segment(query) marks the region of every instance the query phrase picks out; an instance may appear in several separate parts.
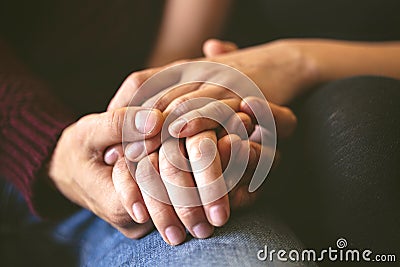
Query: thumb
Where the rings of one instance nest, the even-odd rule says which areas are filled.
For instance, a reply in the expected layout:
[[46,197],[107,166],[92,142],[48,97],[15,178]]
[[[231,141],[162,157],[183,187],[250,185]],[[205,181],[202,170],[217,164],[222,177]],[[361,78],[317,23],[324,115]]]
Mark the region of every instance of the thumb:
[[112,145],[119,144],[123,141],[128,142],[140,141],[149,138],[153,137],[158,134],[162,127],[164,120],[162,113],[158,110],[139,107],[126,107],[97,114],[93,114],[86,116],[79,120],[77,124],[78,130],[78,134],[84,138],[89,139],[88,142],[95,150],[103,150]]
[[223,41],[216,39],[210,39],[206,41],[205,41],[203,45],[203,52],[206,58],[207,57],[213,57],[218,55],[227,53],[232,52],[238,50],[238,49],[237,45],[232,42]]

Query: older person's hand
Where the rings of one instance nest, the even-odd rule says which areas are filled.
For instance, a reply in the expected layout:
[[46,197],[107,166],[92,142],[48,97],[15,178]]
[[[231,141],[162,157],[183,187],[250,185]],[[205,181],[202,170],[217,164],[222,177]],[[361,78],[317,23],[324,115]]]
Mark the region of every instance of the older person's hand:
[[113,173],[113,167],[106,165],[103,159],[103,154],[107,147],[116,144],[121,143],[123,124],[130,129],[130,134],[125,136],[126,140],[138,141],[158,134],[163,122],[163,115],[157,110],[153,110],[137,107],[128,107],[102,113],[87,115],[65,129],[61,135],[51,159],[49,167],[49,176],[59,191],[74,203],[90,210],[129,237],[138,238],[142,236],[152,228],[152,223],[138,224],[133,221],[140,223],[148,220],[146,218],[136,219],[133,213],[132,205],[127,206],[124,198],[128,198],[134,203],[144,203],[139,190],[129,190],[129,192],[138,192],[137,194],[125,196],[125,175]]

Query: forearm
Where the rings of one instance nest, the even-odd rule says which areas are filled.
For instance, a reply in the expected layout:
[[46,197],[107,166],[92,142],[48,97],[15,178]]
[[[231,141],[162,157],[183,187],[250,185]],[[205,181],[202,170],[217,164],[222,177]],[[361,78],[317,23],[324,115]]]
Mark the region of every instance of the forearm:
[[274,103],[286,105],[309,90],[320,84],[343,78],[362,75],[374,75],[385,76],[400,79],[400,42],[356,42],[321,39],[283,39],[253,47],[247,48],[237,52],[238,57],[236,67],[250,65],[245,62],[253,62],[248,69],[258,68],[262,70],[262,75],[249,73],[244,72],[254,79],[267,98]]
[[293,40],[292,42],[300,47],[306,58],[311,61],[315,68],[316,82],[321,83],[343,78],[360,75],[374,75],[385,76],[400,79],[400,42],[356,42],[344,41],[322,40]]
[[212,0],[169,0],[166,5],[163,19],[159,35],[154,49],[149,62],[149,66],[160,66],[179,59],[190,58],[201,56],[202,52],[201,48],[204,41],[210,38],[215,37],[220,33],[222,29],[230,8],[232,0],[220,0],[216,1]]

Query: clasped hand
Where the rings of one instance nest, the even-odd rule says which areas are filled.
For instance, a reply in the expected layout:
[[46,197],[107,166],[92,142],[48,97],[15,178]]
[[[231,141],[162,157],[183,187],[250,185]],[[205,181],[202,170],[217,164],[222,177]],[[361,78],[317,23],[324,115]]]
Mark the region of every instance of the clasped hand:
[[[248,186],[258,162],[264,162],[275,155],[268,147],[263,149],[259,141],[263,134],[264,122],[255,120],[257,109],[263,109],[269,104],[260,98],[249,96],[243,99],[221,86],[205,83],[192,83],[176,87],[172,84],[161,84],[152,91],[138,91],[142,83],[161,69],[157,68],[133,74],[124,82],[105,113],[88,115],[66,129],[61,136],[53,156],[50,171],[50,175],[59,190],[72,201],[90,210],[111,224],[129,238],[138,238],[147,233],[154,225],[167,243],[174,245],[182,243],[186,237],[186,229],[196,238],[206,238],[212,235],[214,228],[224,225],[229,218],[231,208],[237,208],[252,203],[259,192],[249,193]],[[278,138],[284,138],[290,135],[296,124],[295,116],[289,109],[270,103],[269,107],[275,120]],[[239,163],[244,161],[248,162],[240,180],[228,194],[227,185],[220,178],[229,164]],[[181,205],[182,195],[178,195],[167,186],[165,182],[188,188],[202,187],[216,181],[211,190],[201,191],[188,198],[202,205]],[[187,171],[194,168],[193,163],[204,157],[213,159],[199,171],[192,172]],[[216,100],[203,105],[188,105],[190,99],[208,98]],[[169,138],[162,139],[161,130],[166,121]],[[216,115],[224,122],[224,129],[216,120],[207,119]],[[127,96],[136,94],[137,98],[129,104],[136,106],[125,107],[130,103]],[[179,161],[189,169],[184,170],[171,163]],[[182,153],[169,153],[171,146],[175,146]],[[224,111],[223,106],[228,106],[235,114]],[[156,188],[158,197],[153,194],[148,188]],[[246,133],[238,131],[241,124]],[[175,115],[173,120],[167,121],[171,114]],[[68,151],[79,151],[74,155]],[[193,114],[201,115],[194,119]],[[153,187],[146,187],[150,182]],[[124,146],[119,145],[123,140]],[[183,161],[187,157],[190,161]]]

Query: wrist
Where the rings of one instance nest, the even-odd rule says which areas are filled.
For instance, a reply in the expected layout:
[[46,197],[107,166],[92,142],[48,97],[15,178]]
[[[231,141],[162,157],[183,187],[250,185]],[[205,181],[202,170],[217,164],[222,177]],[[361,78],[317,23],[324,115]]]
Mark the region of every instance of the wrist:
[[308,88],[313,87],[323,82],[323,63],[320,59],[315,52],[315,49],[318,45],[318,40],[306,39],[282,39],[272,42],[276,45],[282,46],[284,51],[289,51],[295,55],[293,58],[295,59],[297,65],[301,66],[301,70],[299,74],[300,88]]
[[[270,76],[273,79],[268,79],[268,86],[265,86],[266,90],[264,94],[277,104],[286,105],[309,90],[322,82],[321,77],[321,67],[320,63],[314,55],[311,46],[313,45],[311,41],[306,39],[281,39],[262,45],[264,58],[260,59],[267,64],[267,68],[266,77]],[[269,86],[274,79],[277,80]]]

